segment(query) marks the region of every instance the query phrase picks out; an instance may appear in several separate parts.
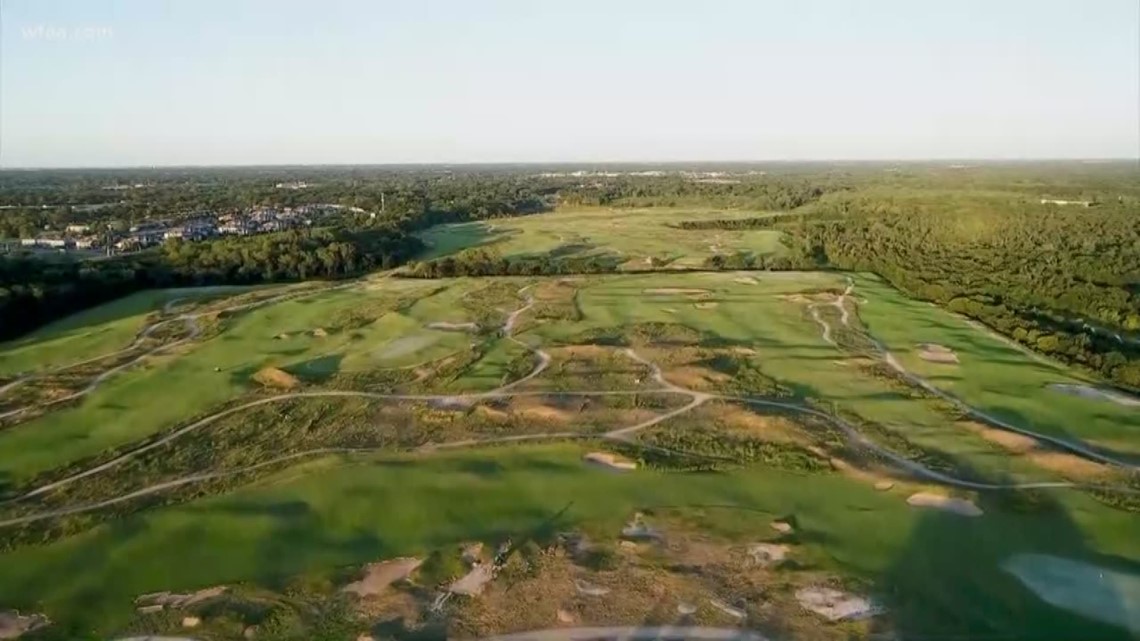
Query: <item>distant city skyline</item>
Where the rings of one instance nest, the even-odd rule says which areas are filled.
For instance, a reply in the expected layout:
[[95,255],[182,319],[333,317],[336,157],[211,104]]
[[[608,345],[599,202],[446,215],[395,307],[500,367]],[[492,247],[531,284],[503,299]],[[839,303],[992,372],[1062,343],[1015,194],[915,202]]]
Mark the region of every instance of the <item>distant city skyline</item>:
[[969,0],[917,2],[903,0],[762,2],[742,0],[566,3],[519,0],[391,2],[223,0],[5,0],[0,6],[0,168],[322,164],[418,164],[1041,159],[1132,159],[1140,157],[1140,4],[1133,0]]

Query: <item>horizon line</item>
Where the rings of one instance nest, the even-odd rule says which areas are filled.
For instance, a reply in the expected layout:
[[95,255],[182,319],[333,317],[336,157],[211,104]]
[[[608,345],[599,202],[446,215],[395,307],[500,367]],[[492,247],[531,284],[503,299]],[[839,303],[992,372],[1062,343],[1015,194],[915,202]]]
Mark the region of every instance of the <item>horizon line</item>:
[[921,164],[955,162],[994,164],[1063,162],[1072,163],[1111,163],[1140,162],[1139,155],[1132,157],[941,157],[917,158],[848,158],[720,160],[698,159],[668,160],[583,160],[465,161],[348,162],[207,164],[203,163],[175,164],[71,165],[32,165],[0,166],[0,171],[28,171],[178,169],[292,168],[303,167],[423,167],[533,166],[632,165],[696,165],[829,164]]

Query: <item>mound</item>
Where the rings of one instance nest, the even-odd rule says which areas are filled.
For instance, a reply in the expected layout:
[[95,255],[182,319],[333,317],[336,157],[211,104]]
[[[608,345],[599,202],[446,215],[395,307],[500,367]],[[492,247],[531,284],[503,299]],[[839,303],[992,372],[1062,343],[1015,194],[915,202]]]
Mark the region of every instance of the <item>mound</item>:
[[1093,400],[1106,401],[1129,407],[1140,406],[1140,399],[1112,390],[1099,388],[1087,385],[1073,384],[1049,384],[1049,389],[1065,394]]
[[924,343],[918,345],[919,350],[918,356],[925,361],[944,364],[958,364],[959,360],[957,356],[951,349],[944,346],[932,343]]
[[260,370],[252,376],[253,380],[266,387],[270,387],[284,389],[292,389],[298,387],[300,383],[299,379],[285,371],[275,367],[267,367]]
[[981,516],[984,512],[972,502],[968,500],[948,497],[930,493],[921,492],[910,496],[907,500],[908,504],[914,507],[933,508],[965,516],[974,517]]
[[615,470],[626,471],[637,469],[637,465],[635,462],[616,454],[601,452],[592,452],[585,455],[584,460],[591,463]]

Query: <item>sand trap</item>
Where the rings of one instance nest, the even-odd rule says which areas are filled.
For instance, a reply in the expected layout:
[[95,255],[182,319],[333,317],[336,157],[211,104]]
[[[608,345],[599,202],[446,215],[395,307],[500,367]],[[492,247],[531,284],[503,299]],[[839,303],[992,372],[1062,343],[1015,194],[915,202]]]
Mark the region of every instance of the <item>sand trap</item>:
[[427,404],[433,408],[440,409],[462,411],[469,410],[474,401],[461,397],[441,397],[443,398],[430,399]]
[[784,521],[773,521],[770,525],[772,529],[782,534],[788,534],[792,532],[794,528],[791,524]]
[[694,604],[683,602],[679,602],[676,609],[681,616],[689,616],[696,613],[698,607]]
[[700,303],[695,303],[694,306],[695,308],[704,310],[705,309],[712,309],[717,307],[720,304],[716,302],[704,302]]
[[325,329],[321,328],[317,328],[311,331],[313,337],[327,337],[328,333]]
[[643,290],[643,293],[657,295],[703,295],[713,293],[709,290],[696,288],[656,288],[654,289],[647,289]]
[[1011,574],[1040,598],[1053,606],[1076,613],[1088,618],[1124,628],[1135,633],[1140,631],[1140,610],[1134,606],[1140,602],[1140,576],[1065,558],[1039,554],[1018,554],[1001,563],[1002,569]]
[[608,594],[612,591],[608,588],[607,588],[590,584],[578,579],[575,579],[574,584],[578,593],[588,596],[603,596]]
[[724,602],[714,598],[709,598],[708,600],[710,604],[715,608],[735,618],[742,619],[746,616],[746,612],[742,609],[730,605]]
[[478,325],[473,322],[456,323],[446,322],[434,322],[427,325],[427,328],[432,329],[446,331],[478,331]]
[[155,605],[172,608],[180,608],[189,606],[223,594],[229,589],[225,586],[215,586],[189,593],[174,593],[166,591],[144,594],[135,599],[135,604],[140,607],[155,606]]
[[290,338],[290,334],[286,333],[282,333],[277,335],[273,338],[276,340],[284,340]]
[[884,611],[882,607],[875,604],[869,599],[853,595],[829,587],[806,587],[796,591],[795,595],[797,600],[804,608],[816,613],[831,621],[849,620],[859,620],[880,614]]
[[744,284],[755,285],[759,285],[759,281],[754,278],[745,276],[746,277],[738,277],[733,279],[733,282]]
[[678,311],[674,308],[664,308],[663,311],[669,314],[676,314],[677,312]]
[[474,568],[465,575],[452,583],[448,591],[454,594],[459,594],[469,596],[475,596],[481,593],[484,588],[494,577],[494,566],[491,564],[477,564]]
[[571,624],[576,622],[576,619],[573,614],[563,609],[559,609],[556,616],[558,621],[561,623]]
[[294,376],[285,371],[275,367],[267,367],[260,370],[253,375],[253,380],[266,387],[285,389],[292,389],[300,386],[300,381]]
[[874,489],[878,491],[888,491],[894,487],[894,483],[886,480],[875,482]]
[[375,356],[381,359],[395,359],[412,354],[433,344],[440,339],[439,335],[424,334],[420,335],[407,336],[390,341],[382,347],[374,352]]
[[766,543],[757,543],[749,546],[748,552],[754,563],[762,567],[768,567],[776,564],[782,561],[786,558],[790,548],[786,545]]
[[930,493],[921,492],[911,495],[906,502],[913,507],[933,508],[965,516],[974,517],[981,516],[984,512],[971,501],[963,499],[948,497]]
[[620,471],[629,471],[637,469],[637,463],[617,454],[602,452],[592,452],[585,455],[584,459],[589,463],[601,466],[605,468]]
[[925,361],[944,364],[958,364],[959,360],[956,354],[951,349],[944,346],[932,343],[924,343],[918,345],[919,350],[918,356]]
[[45,616],[40,614],[20,615],[18,611],[0,611],[0,639],[15,639],[26,633],[50,625],[50,620]]
[[1133,397],[1113,390],[1078,384],[1049,384],[1049,389],[1065,394],[1093,400],[1106,401],[1125,406],[1133,407],[1140,406],[1140,398]]
[[366,597],[383,593],[391,584],[405,579],[422,564],[422,560],[414,558],[401,558],[367,565],[365,575],[361,580],[348,584],[342,588],[342,592],[352,592],[362,597]]
[[187,628],[193,628],[199,626],[201,623],[201,619],[196,616],[187,616],[182,619],[181,623],[182,627]]

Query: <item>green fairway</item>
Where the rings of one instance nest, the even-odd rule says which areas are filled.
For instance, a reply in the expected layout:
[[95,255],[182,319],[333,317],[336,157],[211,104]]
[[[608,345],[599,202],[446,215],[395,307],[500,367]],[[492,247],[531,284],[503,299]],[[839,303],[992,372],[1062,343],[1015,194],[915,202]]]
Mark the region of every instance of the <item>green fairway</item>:
[[[1035,600],[998,569],[997,564],[1014,553],[1058,554],[1099,564],[1116,554],[1115,565],[1140,561],[1128,518],[1115,517],[1085,500],[1068,498],[1075,522],[1060,512],[1033,517],[992,512],[978,520],[913,511],[899,495],[878,492],[837,475],[798,475],[755,468],[719,474],[684,474],[644,471],[626,475],[607,474],[580,462],[584,449],[567,444],[434,455],[316,461],[232,494],[179,507],[162,508],[52,544],[0,555],[0,601],[41,611],[76,613],[76,619],[108,629],[129,617],[135,595],[158,590],[192,588],[237,581],[267,582],[286,575],[407,554],[419,554],[456,541],[495,541],[529,532],[569,504],[559,527],[584,527],[596,537],[612,537],[633,511],[667,505],[700,520],[710,534],[745,541],[769,537],[767,523],[776,516],[794,515],[801,533],[803,559],[859,578],[901,616],[967,631],[1002,630],[1073,632],[1086,622]],[[1081,544],[1081,531],[1096,517],[1096,540]],[[939,580],[920,580],[920,573],[936,573]],[[748,509],[700,509],[709,504]]]
[[655,208],[649,209],[565,208],[549,213],[510,219],[439,226],[424,232],[421,236],[430,249],[424,258],[438,257],[473,247],[485,247],[506,256],[547,255],[557,258],[593,256],[612,256],[630,270],[644,270],[652,265],[679,268],[700,266],[706,258],[718,254],[746,253],[756,255],[777,255],[783,252],[779,232],[767,230],[726,231],[716,230],[679,232],[669,226],[691,220],[745,218],[760,215],[754,211]]
[[[859,278],[856,296],[868,298],[868,303],[859,307],[860,316],[870,331],[891,349],[907,369],[923,376],[940,388],[955,395],[971,405],[1019,425],[1031,426],[1035,430],[1057,436],[1100,442],[1130,451],[1140,451],[1140,415],[1135,408],[1103,400],[1082,398],[1061,393],[1048,387],[1053,384],[1097,384],[1071,369],[1036,358],[945,310],[908,298],[874,278]],[[952,349],[961,362],[956,366],[928,362],[919,357],[919,344],[937,343]]]

